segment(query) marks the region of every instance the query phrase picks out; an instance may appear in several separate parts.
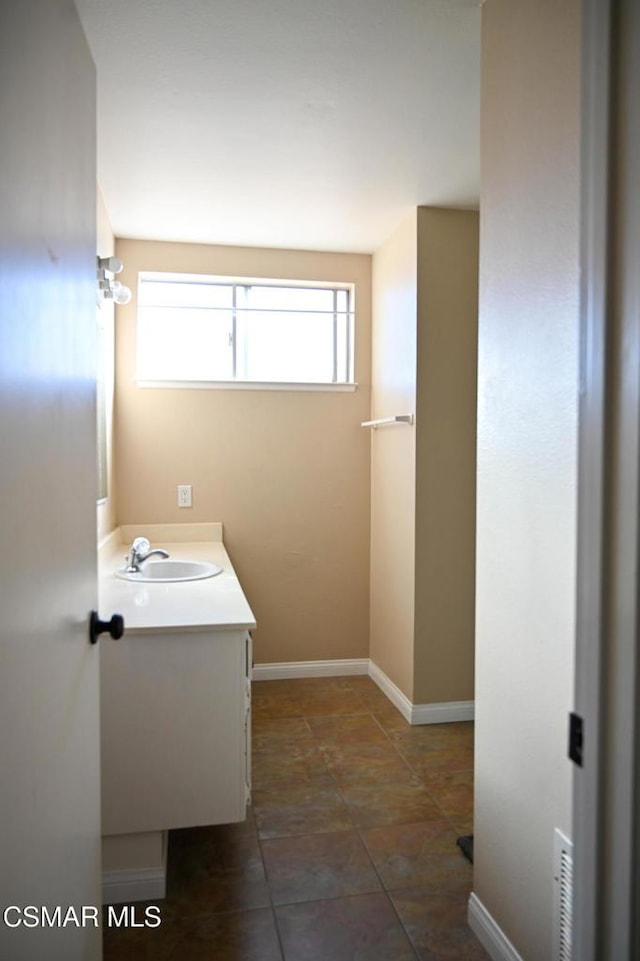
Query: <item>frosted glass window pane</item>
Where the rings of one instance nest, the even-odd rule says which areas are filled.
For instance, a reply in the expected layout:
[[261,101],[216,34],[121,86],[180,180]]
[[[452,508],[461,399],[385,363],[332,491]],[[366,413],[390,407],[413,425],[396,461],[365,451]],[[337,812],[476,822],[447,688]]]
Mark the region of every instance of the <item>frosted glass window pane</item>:
[[197,307],[228,308],[232,306],[233,289],[232,285],[221,285],[192,282],[164,281],[145,280],[141,283],[140,292],[140,301],[142,305],[172,306],[179,307]]
[[247,380],[293,382],[331,382],[333,378],[333,317],[320,314],[298,314],[266,312],[258,314],[239,312],[239,344],[241,329],[244,349],[238,359],[238,376]]
[[267,286],[250,286],[245,289],[245,301],[243,305],[253,309],[268,310],[323,311],[333,311],[333,290],[327,289]]
[[349,354],[348,350],[349,324],[349,318],[343,314],[337,316],[336,321],[337,330],[336,345],[336,380],[339,382],[348,380],[348,360]]
[[209,311],[192,308],[184,310],[156,308],[138,308],[138,378],[150,380],[225,380],[232,378],[232,350],[230,344],[232,314],[228,311]]

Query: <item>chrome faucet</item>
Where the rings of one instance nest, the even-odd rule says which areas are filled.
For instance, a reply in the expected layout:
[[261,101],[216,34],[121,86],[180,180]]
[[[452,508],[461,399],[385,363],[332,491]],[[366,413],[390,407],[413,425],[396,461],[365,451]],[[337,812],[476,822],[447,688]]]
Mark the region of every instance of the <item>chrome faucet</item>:
[[170,556],[168,552],[162,549],[150,549],[150,544],[149,539],[142,537],[135,538],[125,559],[126,565],[125,569],[127,573],[139,573],[142,565],[146,560],[152,556],[159,556],[165,558]]

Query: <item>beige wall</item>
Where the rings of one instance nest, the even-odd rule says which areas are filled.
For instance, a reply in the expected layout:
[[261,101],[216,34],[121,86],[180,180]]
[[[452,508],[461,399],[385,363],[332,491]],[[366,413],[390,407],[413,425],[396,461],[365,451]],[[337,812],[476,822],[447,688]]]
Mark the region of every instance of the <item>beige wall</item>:
[[[116,251],[126,265],[122,278],[135,292],[130,306],[118,308],[116,345],[117,491],[119,523],[223,521],[226,545],[258,621],[254,658],[259,663],[368,656],[368,578],[370,473],[368,433],[359,427],[370,413],[370,256],[333,254],[120,240]],[[156,389],[135,387],[135,327],[137,272],[144,270],[200,272],[225,275],[356,282],[356,379],[359,385],[355,392]],[[176,485],[193,484],[193,509],[177,509]]]
[[[99,331],[100,351],[102,355],[100,359],[101,367],[100,375],[104,380],[104,390],[106,413],[107,472],[108,497],[97,504],[97,536],[99,541],[116,526],[116,497],[115,486],[113,421],[115,362],[114,353],[114,305],[112,301],[105,301],[97,311],[97,320]],[[115,242],[108,215],[100,189],[97,188],[97,256],[104,257],[112,255],[115,249]]]
[[478,212],[422,207],[418,209],[418,282],[416,464],[416,537],[414,703],[458,702],[474,699],[476,391],[478,287]]
[[571,836],[571,770],[566,755],[567,715],[572,703],[576,553],[576,489],[578,314],[579,72],[580,25],[578,0],[529,2],[525,0],[491,0],[483,7],[481,254],[480,287],[477,548],[476,789],[474,891],[526,961],[548,961],[551,955],[553,881],[552,866],[553,829],[558,826]]
[[477,330],[478,212],[419,207],[373,256],[372,410],[374,418],[415,412],[415,428],[389,427],[377,431],[372,438],[370,657],[415,705],[473,699],[476,360]]
[[[370,658],[411,701],[413,697],[414,642],[415,520],[415,428],[400,426],[372,431],[371,454]],[[375,254],[373,259],[372,418],[378,418],[416,412],[417,214],[415,210]]]

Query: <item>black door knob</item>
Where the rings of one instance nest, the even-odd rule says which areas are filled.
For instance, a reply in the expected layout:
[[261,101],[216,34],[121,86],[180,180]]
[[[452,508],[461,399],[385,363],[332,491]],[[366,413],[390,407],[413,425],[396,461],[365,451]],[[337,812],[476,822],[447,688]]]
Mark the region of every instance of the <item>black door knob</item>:
[[104,621],[100,620],[97,611],[92,611],[90,616],[89,631],[90,643],[95,644],[98,640],[100,633],[109,633],[113,639],[117,639],[121,638],[124,632],[124,618],[119,614],[114,614],[109,621]]

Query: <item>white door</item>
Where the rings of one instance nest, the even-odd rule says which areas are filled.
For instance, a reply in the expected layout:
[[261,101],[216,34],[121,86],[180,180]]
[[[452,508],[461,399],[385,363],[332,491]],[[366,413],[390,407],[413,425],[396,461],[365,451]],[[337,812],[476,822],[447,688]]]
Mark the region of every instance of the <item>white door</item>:
[[98,906],[100,861],[98,649],[88,643],[88,616],[96,605],[95,270],[95,71],[72,0],[22,0],[0,6],[0,545],[0,957],[9,961],[88,961],[101,958],[100,929],[94,926],[26,927],[21,908]]

